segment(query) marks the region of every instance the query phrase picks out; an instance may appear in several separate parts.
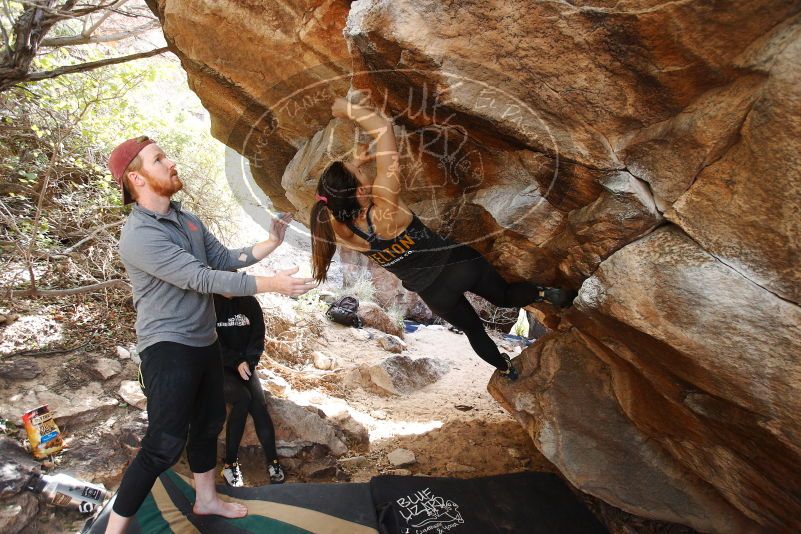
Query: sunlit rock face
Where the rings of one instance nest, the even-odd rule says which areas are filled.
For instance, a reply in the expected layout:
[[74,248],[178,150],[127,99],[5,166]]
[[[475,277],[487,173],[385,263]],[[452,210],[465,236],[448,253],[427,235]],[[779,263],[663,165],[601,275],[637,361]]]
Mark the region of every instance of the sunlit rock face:
[[578,487],[630,512],[715,532],[798,531],[801,527],[801,67],[801,0],[552,2],[408,1],[304,2],[151,0],[169,42],[188,72],[190,83],[212,115],[214,135],[250,159],[255,180],[279,208],[307,222],[319,174],[332,159],[347,158],[359,138],[352,126],[329,116],[333,96],[365,97],[395,124],[404,179],[404,198],[429,225],[482,251],[506,278],[581,288],[574,306],[561,314],[543,306],[539,312],[555,330],[517,358],[523,374],[516,384],[493,379],[489,391],[527,428],[538,447]]

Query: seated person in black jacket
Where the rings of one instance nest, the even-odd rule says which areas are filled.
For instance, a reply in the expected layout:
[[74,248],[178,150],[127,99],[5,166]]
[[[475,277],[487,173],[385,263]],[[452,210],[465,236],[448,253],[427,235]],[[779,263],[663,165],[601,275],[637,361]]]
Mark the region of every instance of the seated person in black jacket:
[[217,320],[216,328],[220,344],[224,367],[224,390],[226,401],[232,405],[226,424],[226,453],[222,474],[228,485],[241,488],[244,484],[238,460],[238,452],[248,413],[252,416],[257,435],[265,453],[271,483],[282,483],[286,479],[277,457],[274,428],[268,412],[263,390],[260,381],[255,375],[255,369],[264,350],[265,325],[261,306],[254,296],[232,297],[214,295],[214,302]]

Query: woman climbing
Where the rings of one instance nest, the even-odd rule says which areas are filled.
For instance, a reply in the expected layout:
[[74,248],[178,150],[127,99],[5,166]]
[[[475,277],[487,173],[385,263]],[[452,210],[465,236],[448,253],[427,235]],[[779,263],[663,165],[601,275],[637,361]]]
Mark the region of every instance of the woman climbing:
[[[322,173],[317,188],[316,201],[311,212],[313,277],[319,282],[325,281],[337,243],[366,255],[397,276],[405,288],[418,294],[434,313],[465,332],[474,351],[512,381],[518,377],[508,355],[501,353],[486,332],[479,316],[463,294],[469,291],[500,307],[519,307],[546,300],[560,307],[570,306],[575,295],[574,291],[542,287],[529,283],[507,283],[477,251],[466,245],[456,243],[433,232],[408,208],[401,197],[400,164],[392,123],[370,108],[353,104],[342,98],[334,100],[331,110],[334,117],[353,120],[374,139],[375,153],[372,157],[359,153],[353,161],[333,161]],[[373,157],[376,163],[375,177],[367,176],[363,164]]]
[[256,433],[266,457],[267,473],[271,483],[279,484],[284,482],[285,476],[278,461],[273,423],[268,412],[261,383],[254,373],[264,349],[265,324],[262,309],[257,299],[253,296],[233,297],[214,295],[214,302],[217,321],[216,329],[218,334],[224,367],[224,395],[231,408],[226,424],[224,465],[222,475],[228,485],[240,488],[244,483],[238,460],[238,452],[248,414],[252,416]]

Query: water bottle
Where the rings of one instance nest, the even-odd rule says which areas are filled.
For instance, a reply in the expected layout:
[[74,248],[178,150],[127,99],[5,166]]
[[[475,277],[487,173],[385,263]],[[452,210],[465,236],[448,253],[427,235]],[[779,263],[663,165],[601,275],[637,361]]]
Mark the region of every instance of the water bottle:
[[33,474],[26,488],[35,493],[44,495],[47,501],[55,505],[68,507],[73,506],[83,513],[91,513],[108,498],[109,492],[102,486],[85,482],[68,475],[62,473],[54,475],[47,475]]

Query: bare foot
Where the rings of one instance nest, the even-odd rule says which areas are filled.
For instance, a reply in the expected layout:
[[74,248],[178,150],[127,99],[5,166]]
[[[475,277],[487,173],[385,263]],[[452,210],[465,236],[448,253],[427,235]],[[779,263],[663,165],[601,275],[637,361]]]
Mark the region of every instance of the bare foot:
[[229,518],[240,518],[245,516],[249,513],[247,509],[243,504],[225,502],[218,498],[213,499],[215,500],[204,503],[196,502],[193,507],[193,512],[197,515],[217,515]]

